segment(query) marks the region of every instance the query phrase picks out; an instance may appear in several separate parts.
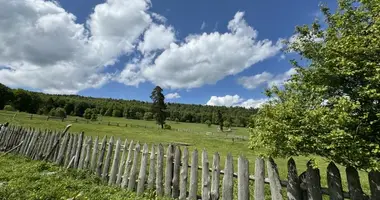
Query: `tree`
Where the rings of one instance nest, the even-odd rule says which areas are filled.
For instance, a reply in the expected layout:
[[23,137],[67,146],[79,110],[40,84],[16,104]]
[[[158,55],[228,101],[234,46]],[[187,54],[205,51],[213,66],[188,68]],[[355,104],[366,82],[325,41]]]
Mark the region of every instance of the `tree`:
[[92,109],[91,108],[87,108],[84,113],[83,117],[86,119],[91,119],[93,115],[94,114]]
[[211,127],[212,124],[210,120],[206,120],[205,122],[209,128],[210,127]]
[[218,110],[217,113],[217,121],[219,125],[220,130],[223,131],[223,125],[224,119],[223,121],[223,116],[220,110]]
[[153,89],[153,90],[150,97],[152,100],[153,101],[151,110],[154,115],[155,113],[155,119],[158,125],[159,124],[163,130],[165,122],[166,116],[166,109],[167,107],[164,101],[165,99],[164,95],[162,93],[163,91],[161,87],[157,86]]
[[327,27],[323,28],[318,21],[308,26],[296,27],[296,38],[291,42],[287,42],[287,50],[297,53],[306,61],[304,67],[295,60],[291,61],[297,73],[282,88],[274,87],[268,90],[267,94],[272,100],[261,108],[258,113],[251,121],[251,136],[250,147],[255,148],[263,148],[267,150],[267,154],[275,156],[310,155],[310,154],[322,156],[343,165],[368,170],[372,169],[379,170],[380,166],[380,66],[380,17],[380,0],[341,0],[336,12],[332,14],[327,7],[322,6],[321,10],[324,14]]
[[4,108],[5,105],[10,104],[14,97],[12,90],[6,86],[0,83],[0,108]]
[[143,119],[148,121],[149,120],[153,119],[153,113],[151,112],[145,112],[144,115]]
[[15,111],[15,109],[10,105],[5,105],[4,108],[5,111]]
[[63,118],[66,118],[66,113],[65,109],[59,107],[55,109],[55,116]]
[[12,106],[17,110],[21,112],[24,112],[28,110],[30,105],[32,101],[32,98],[28,91],[21,89],[18,89],[14,90],[14,99],[12,102]]
[[115,117],[122,117],[122,111],[118,109],[114,109],[112,112],[112,116]]
[[75,108],[75,104],[72,102],[67,102],[64,107],[66,114],[71,115],[73,112]]

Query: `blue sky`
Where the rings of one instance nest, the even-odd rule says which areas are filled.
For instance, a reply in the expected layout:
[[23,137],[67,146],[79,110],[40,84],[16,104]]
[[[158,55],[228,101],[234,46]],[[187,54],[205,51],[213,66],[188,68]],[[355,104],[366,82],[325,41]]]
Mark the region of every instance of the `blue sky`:
[[[279,85],[293,73],[288,60],[294,55],[283,56],[279,39],[289,39],[294,33],[295,25],[309,24],[320,15],[318,6],[320,2],[315,0],[268,1],[250,0],[222,1],[211,0],[205,1],[197,0],[187,1],[175,0],[155,1],[138,0],[78,1],[70,0],[50,2],[40,0],[10,1],[0,0],[4,6],[0,10],[1,14],[0,26],[1,30],[8,30],[0,34],[0,67],[0,81],[6,85],[51,93],[75,93],[87,96],[143,100],[148,102],[151,90],[157,84],[163,87],[168,100],[173,102],[218,105],[255,107],[266,101],[262,90],[269,85]],[[330,7],[336,6],[336,1],[324,1]]]

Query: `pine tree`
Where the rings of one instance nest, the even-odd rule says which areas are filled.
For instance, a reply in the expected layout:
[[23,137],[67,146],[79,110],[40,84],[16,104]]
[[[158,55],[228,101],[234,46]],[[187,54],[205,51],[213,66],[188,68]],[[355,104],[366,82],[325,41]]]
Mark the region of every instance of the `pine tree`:
[[150,97],[151,98],[153,102],[152,107],[152,113],[154,114],[156,122],[160,125],[163,130],[165,122],[166,116],[166,105],[164,101],[165,99],[164,95],[162,93],[163,89],[161,87],[157,86],[153,89],[153,90]]

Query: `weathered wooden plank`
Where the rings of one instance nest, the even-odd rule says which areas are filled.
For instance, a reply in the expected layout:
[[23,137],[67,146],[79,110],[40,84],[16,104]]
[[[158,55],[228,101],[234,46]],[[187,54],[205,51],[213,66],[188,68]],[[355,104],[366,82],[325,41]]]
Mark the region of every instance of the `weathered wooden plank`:
[[122,155],[120,161],[120,165],[119,165],[117,177],[116,184],[117,185],[119,186],[121,183],[124,170],[125,166],[125,161],[127,153],[128,145],[128,141],[129,140],[125,139],[124,144],[122,151]]
[[86,153],[87,143],[88,137],[86,136],[83,141],[82,147],[79,160],[78,165],[78,169],[83,169],[85,156],[86,156],[85,153]]
[[227,156],[225,164],[225,168],[224,173],[222,191],[222,199],[225,200],[229,200],[233,199],[233,159],[231,154],[229,153]]
[[211,183],[210,179],[209,168],[209,164],[207,151],[204,149],[202,152],[202,194],[202,200],[209,200],[210,198]]
[[116,143],[115,152],[112,164],[110,176],[108,184],[110,185],[114,185],[116,184],[117,174],[119,165],[120,155],[121,141],[119,138]]
[[132,140],[129,145],[128,153],[126,162],[125,163],[125,167],[122,181],[121,186],[122,188],[126,188],[128,184],[128,182],[130,171],[132,160],[132,155],[133,149],[134,143],[133,145],[133,140]]
[[48,140],[48,134],[45,130],[45,134],[44,132],[42,142],[38,151],[38,155],[37,159],[39,159],[43,158],[45,145]]
[[105,154],[106,144],[107,137],[105,135],[102,140],[102,141],[99,153],[97,164],[96,171],[96,175],[99,177],[101,177],[102,174],[103,162]]
[[196,200],[197,198],[198,180],[198,153],[197,149],[195,149],[192,154],[191,168],[190,175],[189,193],[189,195],[188,199],[191,200]]
[[78,141],[77,144],[75,156],[74,163],[74,168],[78,168],[79,161],[80,159],[81,153],[83,142],[84,133],[82,131],[79,135]]
[[288,161],[288,176],[287,195],[289,200],[301,200],[302,196],[302,192],[300,187],[300,183],[299,179],[295,162],[291,157]]
[[114,142],[114,138],[112,135],[109,141],[106,157],[104,163],[103,171],[102,175],[102,179],[106,182],[108,182],[109,174],[109,170],[110,166],[111,158],[113,152]]
[[163,190],[163,168],[164,154],[164,150],[162,145],[160,143],[158,146],[157,159],[156,176],[156,193],[159,197],[163,196],[164,191]]
[[277,166],[272,158],[269,158],[267,164],[268,176],[270,183],[270,187],[272,200],[278,200],[282,199],[281,191],[281,187],[280,180],[277,168]]
[[35,132],[37,131],[33,132],[33,135],[30,141],[27,149],[25,155],[28,156],[29,156],[33,147],[37,136],[37,132]]
[[368,175],[369,182],[371,193],[371,200],[375,200],[380,199],[380,172],[378,171],[371,171]]
[[257,157],[255,163],[255,180],[254,185],[255,183],[254,195],[254,199],[257,200],[264,200],[265,198],[265,192],[264,188],[265,182],[264,183],[265,178],[265,174],[264,159],[260,157]]
[[346,169],[347,181],[351,200],[364,200],[369,198],[364,194],[360,182],[360,179],[358,173],[356,169],[352,167],[347,167]]
[[128,190],[133,191],[135,191],[136,187],[136,181],[138,161],[140,153],[140,145],[138,142],[135,147],[133,161],[130,174],[129,176],[128,189]]
[[138,177],[137,194],[138,195],[139,195],[143,194],[144,190],[145,183],[146,179],[147,166],[148,160],[148,152],[149,154],[148,145],[146,144],[144,144],[142,154],[140,170]]
[[72,134],[68,134],[69,140],[68,139],[68,144],[66,149],[64,161],[64,166],[67,167],[68,163],[69,163],[71,158],[70,157],[71,150],[73,142],[73,136]]
[[84,167],[85,169],[89,169],[91,157],[92,140],[92,138],[90,135],[87,141],[86,150],[86,156],[84,162]]
[[307,190],[308,200],[322,200],[321,186],[320,181],[320,176],[319,169],[314,169],[310,161],[307,163],[306,180],[307,186]]
[[55,135],[54,141],[51,147],[52,151],[53,149],[52,158],[51,156],[50,161],[52,161],[52,162],[56,160],[58,155],[59,148],[55,148],[55,144],[57,143],[57,147],[59,147],[59,143],[58,145],[59,142],[60,134],[57,132]]
[[241,200],[249,200],[249,164],[247,159],[242,156],[239,156],[238,161],[238,199]]
[[99,147],[98,146],[99,140],[99,136],[96,136],[94,142],[94,146],[93,144],[91,159],[90,170],[94,172],[96,169],[96,164]]
[[342,200],[344,199],[340,172],[339,171],[336,165],[332,162],[329,163],[327,170],[327,179],[329,195],[331,200]]
[[220,158],[219,153],[216,152],[213,156],[213,160],[212,175],[211,192],[211,200],[218,200],[220,196],[219,192],[220,176]]
[[61,165],[64,163],[64,154],[67,148],[67,145],[70,138],[69,139],[70,135],[68,134],[66,134],[62,141],[61,146],[60,150],[59,148],[58,158],[57,156],[56,164]]
[[156,170],[155,153],[155,145],[152,145],[151,151],[150,154],[149,172],[148,179],[147,188],[151,190],[154,189],[155,178],[156,174]]
[[180,172],[181,158],[181,151],[179,147],[180,146],[176,146],[174,156],[174,161],[173,176],[173,180],[172,197],[174,198],[178,198],[180,193],[179,186],[180,177],[179,179]]
[[188,163],[189,155],[187,147],[185,147],[183,152],[182,159],[182,163],[180,175],[180,194],[179,198],[180,200],[184,200],[186,199],[187,191],[188,173]]
[[73,139],[72,146],[69,159],[71,161],[72,158],[74,158],[73,163],[72,161],[72,166],[74,166],[76,152],[78,140],[78,136],[79,138],[78,134],[74,134],[73,137],[74,135]]
[[170,143],[167,149],[166,158],[165,181],[164,193],[166,197],[171,197],[171,187],[172,183],[173,167],[173,147]]

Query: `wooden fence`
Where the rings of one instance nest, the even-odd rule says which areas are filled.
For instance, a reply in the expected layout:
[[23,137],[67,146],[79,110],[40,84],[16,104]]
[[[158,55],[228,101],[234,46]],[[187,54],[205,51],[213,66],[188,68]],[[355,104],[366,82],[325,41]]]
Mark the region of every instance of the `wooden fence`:
[[[319,169],[314,169],[309,163],[306,171],[298,175],[296,166],[293,159],[288,160],[288,180],[280,180],[276,164],[273,159],[265,160],[261,158],[256,159],[254,165],[254,175],[250,175],[250,163],[245,157],[241,156],[237,158],[237,172],[235,172],[233,157],[229,154],[226,158],[223,171],[221,167],[219,153],[214,153],[211,164],[205,149],[200,153],[196,150],[190,153],[186,147],[181,150],[179,146],[170,145],[165,149],[161,144],[153,145],[149,148],[147,144],[141,144],[126,140],[122,142],[119,138],[115,141],[113,137],[94,138],[86,136],[82,133],[78,134],[60,133],[48,130],[44,131],[11,126],[0,132],[0,151],[21,154],[36,160],[46,160],[70,168],[75,168],[79,170],[88,170],[102,178],[105,183],[132,191],[136,191],[139,196],[147,190],[155,191],[156,195],[170,197],[177,199],[193,199],[215,200],[219,199],[228,200],[236,198],[240,200],[246,200],[250,199],[262,200],[269,197],[265,195],[265,184],[269,184],[271,199],[276,200],[284,199],[299,200],[321,200],[325,194],[331,199],[338,200],[346,198],[354,200],[370,199],[375,200],[380,200],[380,172],[368,172],[370,195],[365,194],[361,187],[357,170],[351,167],[346,168],[348,187],[348,192],[343,191],[340,173],[336,165],[331,162],[327,169],[327,178],[328,188],[321,187]],[[254,193],[250,194],[250,186],[254,184]],[[283,197],[282,188],[286,188],[286,193]],[[199,167],[199,154],[201,154],[201,162]],[[266,168],[268,177],[264,177]]]

